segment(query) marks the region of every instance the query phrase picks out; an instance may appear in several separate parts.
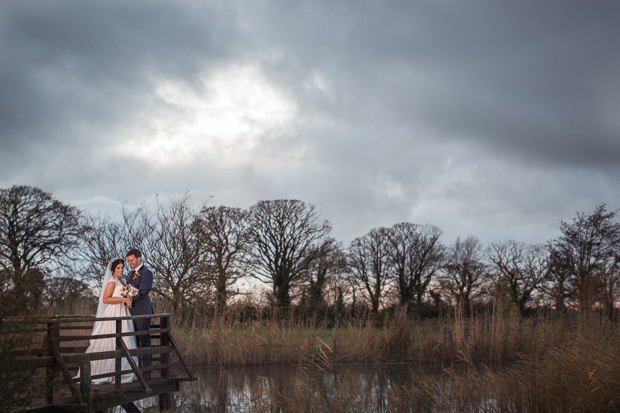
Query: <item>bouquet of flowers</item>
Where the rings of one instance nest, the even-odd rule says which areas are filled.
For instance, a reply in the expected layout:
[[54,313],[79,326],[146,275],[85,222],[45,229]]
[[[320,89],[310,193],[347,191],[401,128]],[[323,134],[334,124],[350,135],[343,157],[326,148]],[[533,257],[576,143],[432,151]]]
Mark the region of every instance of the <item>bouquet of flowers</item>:
[[[122,298],[123,297],[130,298],[135,298],[139,296],[139,290],[132,285],[128,283],[123,289],[121,293]],[[127,305],[130,309],[132,307],[132,303],[128,303]]]

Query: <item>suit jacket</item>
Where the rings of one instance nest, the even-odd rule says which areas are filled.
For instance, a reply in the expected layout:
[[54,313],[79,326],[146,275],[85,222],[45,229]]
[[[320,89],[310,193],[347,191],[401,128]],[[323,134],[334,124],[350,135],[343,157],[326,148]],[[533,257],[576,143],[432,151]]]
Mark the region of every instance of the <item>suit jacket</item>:
[[153,314],[151,300],[148,295],[151,290],[153,282],[153,273],[144,265],[142,265],[138,272],[132,271],[128,274],[126,279],[127,283],[132,285],[139,290],[140,295],[133,300],[133,305],[129,310],[132,315],[140,315]]

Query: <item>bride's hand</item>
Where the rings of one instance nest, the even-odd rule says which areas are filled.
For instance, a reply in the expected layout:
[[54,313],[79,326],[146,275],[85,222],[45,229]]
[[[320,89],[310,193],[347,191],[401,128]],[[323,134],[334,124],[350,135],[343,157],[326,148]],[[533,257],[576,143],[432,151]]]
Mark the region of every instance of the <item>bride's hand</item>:
[[127,304],[130,304],[133,300],[132,298],[128,297],[123,297],[122,299],[122,303],[123,302]]

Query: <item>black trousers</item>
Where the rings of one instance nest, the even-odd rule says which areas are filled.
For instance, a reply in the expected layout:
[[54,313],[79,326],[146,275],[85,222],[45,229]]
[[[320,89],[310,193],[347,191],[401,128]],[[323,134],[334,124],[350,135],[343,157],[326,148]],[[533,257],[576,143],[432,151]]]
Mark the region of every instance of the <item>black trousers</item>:
[[[141,331],[149,331],[150,327],[150,319],[140,319],[134,320],[135,328],[136,332]],[[151,347],[151,338],[149,334],[145,334],[136,336],[137,340],[137,344],[138,348]],[[152,363],[152,355],[145,355],[140,357],[140,365],[143,367],[150,367]]]

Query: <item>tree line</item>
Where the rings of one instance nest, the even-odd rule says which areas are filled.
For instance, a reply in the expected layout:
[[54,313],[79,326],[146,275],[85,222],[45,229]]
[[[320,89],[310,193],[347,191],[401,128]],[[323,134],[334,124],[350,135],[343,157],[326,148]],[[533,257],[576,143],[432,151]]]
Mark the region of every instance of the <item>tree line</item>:
[[232,302],[248,292],[239,289],[238,280],[245,279],[253,286],[268,286],[265,299],[274,310],[284,311],[300,307],[312,314],[341,314],[362,309],[373,315],[388,307],[399,306],[421,315],[428,309],[460,309],[467,315],[499,298],[522,316],[533,307],[546,306],[562,313],[568,308],[602,311],[613,317],[618,288],[618,267],[620,260],[620,223],[616,221],[616,213],[599,204],[591,213],[577,213],[571,222],[560,221],[558,238],[534,245],[511,240],[497,241],[485,246],[473,235],[446,245],[441,240],[442,231],[437,226],[403,223],[374,229],[355,239],[346,247],[331,236],[332,227],[312,205],[298,200],[264,200],[246,209],[222,206],[193,207],[187,194],[149,207],[144,204],[132,210],[122,206],[117,217],[89,213],[55,199],[51,194],[30,186],[14,186],[0,190],[0,307],[5,315],[27,314],[39,308],[91,296],[101,282],[105,266],[112,257],[123,257],[130,248],[139,248],[156,278],[153,293],[157,301],[176,311],[198,306],[213,315],[223,314]]

